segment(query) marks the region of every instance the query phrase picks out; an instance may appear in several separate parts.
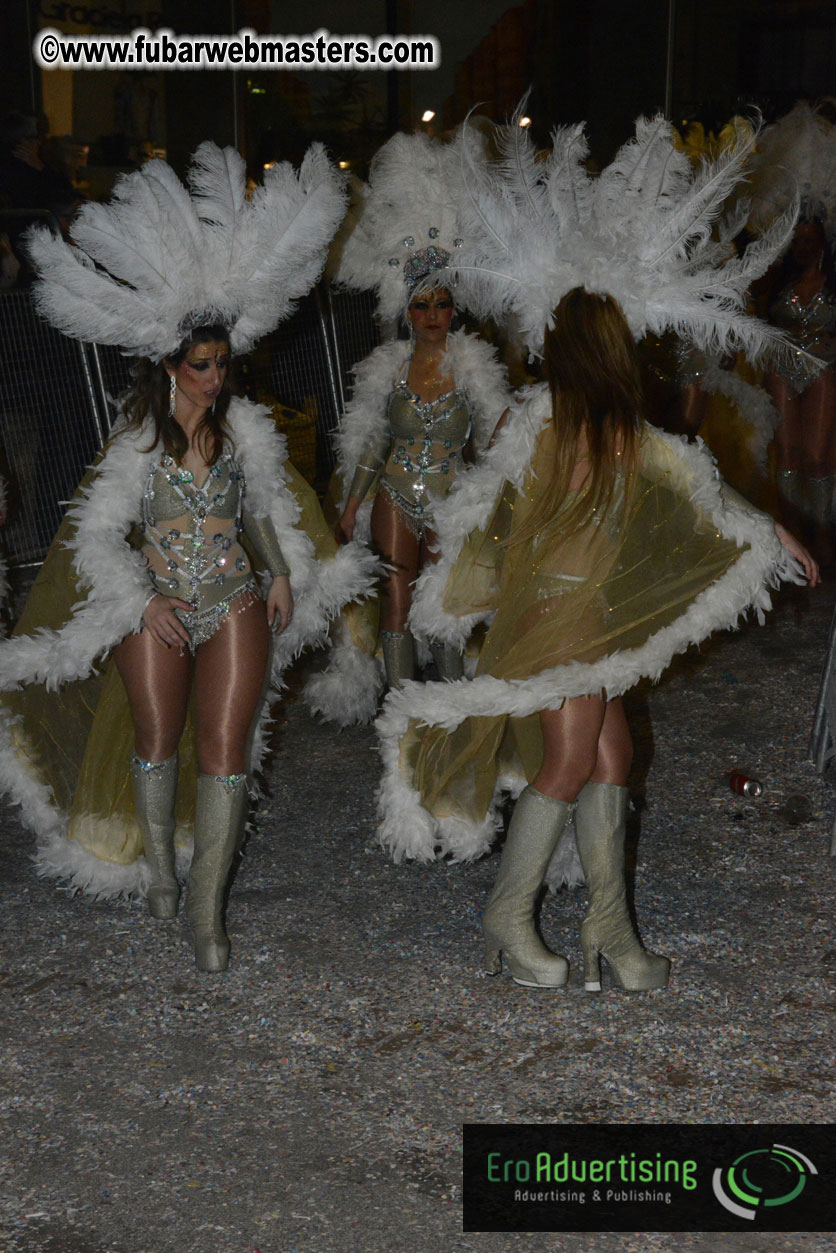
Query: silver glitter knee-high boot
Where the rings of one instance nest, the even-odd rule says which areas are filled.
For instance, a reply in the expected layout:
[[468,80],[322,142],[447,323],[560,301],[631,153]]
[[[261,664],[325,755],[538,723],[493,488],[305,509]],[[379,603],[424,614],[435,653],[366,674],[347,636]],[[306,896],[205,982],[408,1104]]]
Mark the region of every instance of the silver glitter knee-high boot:
[[130,761],[136,814],[143,840],[145,858],[151,870],[151,882],[147,895],[149,912],[155,919],[164,920],[176,917],[180,896],[180,889],[175,870],[174,834],[175,830],[175,801],[178,777],[178,758],[176,753],[162,762],[147,762],[136,756]]
[[662,987],[668,982],[671,961],[645,950],[636,936],[627,907],[624,871],[624,850],[626,815],[629,795],[626,787],[605,783],[588,783],[579,795],[575,813],[575,828],[579,855],[589,889],[589,910],[581,929],[586,991],[601,991],[600,958],[604,957],[622,988],[631,991],[648,990]]
[[196,965],[201,971],[218,972],[227,968],[230,947],[223,921],[223,897],[233,859],[238,848],[247,811],[248,799],[246,775],[219,776],[200,774],[198,778],[195,823],[194,854],[189,877],[186,911],[192,931]]
[[430,648],[438,678],[442,681],[454,681],[463,678],[463,661],[461,652],[454,644],[430,641]]
[[832,564],[834,541],[833,531],[834,511],[833,505],[834,487],[834,476],[822,476],[808,478],[809,513],[814,529],[812,540],[816,558],[828,566]]
[[791,529],[802,530],[809,511],[809,507],[805,498],[805,480],[800,470],[781,469],[776,472],[776,488],[782,508],[782,512],[785,522]]
[[551,952],[542,942],[535,929],[533,916],[534,906],[553,852],[570,816],[572,804],[545,795],[529,785],[521,794],[515,806],[505,843],[498,877],[483,917],[486,971],[491,974],[500,974],[503,951],[514,982],[529,987],[560,987],[566,983],[569,968],[566,959]]
[[396,632],[383,629],[380,633],[388,690],[399,689],[404,682],[414,678],[415,664],[413,636],[408,632]]

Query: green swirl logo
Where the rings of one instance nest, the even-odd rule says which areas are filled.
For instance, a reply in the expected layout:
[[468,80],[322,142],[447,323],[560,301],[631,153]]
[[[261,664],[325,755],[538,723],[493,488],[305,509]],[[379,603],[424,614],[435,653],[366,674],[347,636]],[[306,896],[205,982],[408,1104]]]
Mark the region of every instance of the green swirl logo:
[[749,1151],[741,1155],[727,1168],[716,1168],[713,1175],[713,1191],[719,1202],[730,1212],[740,1217],[753,1220],[760,1209],[785,1205],[795,1200],[804,1190],[808,1176],[818,1174],[816,1167],[804,1154],[786,1145],[774,1144],[769,1148]]

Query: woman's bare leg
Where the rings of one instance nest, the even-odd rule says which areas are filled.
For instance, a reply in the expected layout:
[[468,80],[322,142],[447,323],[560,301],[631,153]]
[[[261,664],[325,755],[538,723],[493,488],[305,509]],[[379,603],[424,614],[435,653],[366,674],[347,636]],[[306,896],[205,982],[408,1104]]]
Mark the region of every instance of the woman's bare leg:
[[381,491],[377,495],[372,511],[371,528],[374,547],[384,562],[391,567],[381,586],[381,640],[388,687],[394,689],[413,677],[415,667],[413,639],[406,626],[411,604],[413,585],[419,570],[419,540],[406,524],[385,492]]
[[568,802],[574,801],[586,783],[591,780],[625,785],[632,760],[632,743],[621,699],[607,701],[601,696],[570,698],[559,710],[542,710],[540,716],[544,748],[543,764],[532,784],[540,793]]
[[152,875],[147,895],[150,914],[157,919],[170,919],[176,917],[180,894],[175,867],[174,837],[175,829],[175,804],[178,776],[177,748],[186,718],[191,660],[189,653],[160,644],[145,630],[127,637],[115,648],[115,662],[125,687],[134,724],[136,758],[130,765],[136,814],[143,841],[143,850]]
[[803,457],[809,504],[809,515],[812,526],[812,542],[817,555],[823,564],[832,565],[834,558],[833,526],[834,462],[834,445],[836,441],[836,371],[828,368],[805,391],[800,398],[800,421],[804,434]]
[[581,933],[587,991],[601,990],[600,958],[604,955],[621,987],[634,991],[661,987],[667,982],[670,966],[668,959],[645,951],[637,937],[627,908],[624,869],[624,844],[628,798],[626,782],[632,759],[632,745],[622,701],[596,697],[568,700],[561,710],[541,712],[544,743],[544,764],[533,786],[546,795],[566,801],[577,799],[574,818],[578,851],[589,891],[589,908]]
[[[441,681],[455,681],[463,677],[463,660],[461,650],[454,644],[431,639],[429,642],[437,676]],[[421,570],[427,565],[438,563],[441,555],[437,548],[437,536],[433,531],[427,530],[421,542],[419,552],[419,566]]]
[[808,508],[805,491],[804,434],[801,422],[800,401],[793,388],[777,373],[771,371],[766,378],[767,389],[782,419],[775,435],[776,465],[776,485],[781,505],[782,518],[786,526],[797,535],[803,536]]
[[404,633],[411,604],[412,588],[419,571],[419,540],[406,524],[385,492],[381,490],[376,497],[371,516],[371,533],[375,550],[384,562],[392,568],[383,581],[381,589],[381,623],[384,630]]
[[247,747],[250,730],[262,691],[268,662],[270,633],[264,603],[259,599],[240,611],[234,607],[216,633],[197,648],[194,672],[195,698],[197,717],[197,758],[201,772],[219,776],[245,774],[247,767]]
[[626,786],[633,759],[633,745],[623,701],[620,697],[607,701],[603,725],[598,744],[598,756],[595,768],[590,778],[590,782],[615,784],[619,786]]
[[200,970],[215,972],[226,969],[230,947],[223,920],[223,900],[230,869],[242,837],[248,805],[246,772],[248,739],[263,687],[269,655],[269,631],[265,606],[259,598],[239,610],[234,607],[214,636],[197,648],[194,677],[197,718],[197,753],[199,768],[195,822],[195,845],[188,890],[187,911],[194,941],[196,964]]
[[128,635],[114,650],[115,663],[125,687],[134,724],[136,754],[146,762],[160,762],[169,758],[175,753],[184,727],[187,712],[191,659],[188,651],[162,645],[155,641],[146,629],[137,634]]
[[809,478],[818,478],[832,475],[834,468],[834,449],[836,445],[836,369],[827,369],[808,387],[799,399],[799,424],[803,433],[802,456],[802,469]]

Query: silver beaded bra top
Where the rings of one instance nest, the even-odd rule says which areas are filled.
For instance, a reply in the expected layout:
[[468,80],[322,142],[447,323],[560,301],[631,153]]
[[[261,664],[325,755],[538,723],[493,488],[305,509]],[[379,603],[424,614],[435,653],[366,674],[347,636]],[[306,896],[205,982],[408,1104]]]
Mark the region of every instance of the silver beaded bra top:
[[227,452],[209,469],[205,483],[198,487],[191,472],[185,470],[167,453],[149,471],[142,502],[141,530],[152,586],[161,594],[181,597],[201,612],[236,594],[252,577],[249,562],[238,540],[242,522],[245,481],[243,471],[231,453]]
[[778,326],[785,328],[800,345],[821,355],[817,350],[822,340],[831,338],[836,332],[836,296],[826,287],[817,292],[806,304],[789,284],[780,294],[769,310],[771,318]]
[[804,353],[809,353],[830,365],[836,360],[836,297],[828,287],[823,288],[805,303],[795,291],[791,283],[780,294],[770,308],[770,318],[779,327],[786,330],[799,350],[792,358],[776,363],[776,371],[800,394],[814,381],[815,371],[804,358]]
[[390,394],[387,411],[391,442],[389,457],[383,473],[384,482],[401,495],[410,498],[418,505],[427,494],[438,496],[446,495],[456,473],[463,465],[462,451],[471,434],[471,412],[464,390],[458,387],[430,402],[422,402],[411,390],[406,380],[401,379]]

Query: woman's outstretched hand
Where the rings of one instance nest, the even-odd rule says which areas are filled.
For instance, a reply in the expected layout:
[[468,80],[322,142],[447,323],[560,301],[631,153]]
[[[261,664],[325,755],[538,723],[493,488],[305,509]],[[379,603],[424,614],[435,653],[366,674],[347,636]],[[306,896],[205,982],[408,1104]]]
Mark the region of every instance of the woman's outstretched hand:
[[289,576],[283,575],[274,577],[266,601],[268,623],[277,635],[281,633],[290,623],[293,613],[293,598]]
[[814,587],[822,582],[818,564],[806,548],[781,524],[776,522],[775,531],[782,545],[803,567],[809,586]]
[[147,630],[154,640],[167,648],[189,646],[190,636],[185,626],[177,617],[173,610],[178,609],[187,612],[192,612],[195,606],[175,597],[169,597],[158,593],[148,602],[143,615],[143,627]]

